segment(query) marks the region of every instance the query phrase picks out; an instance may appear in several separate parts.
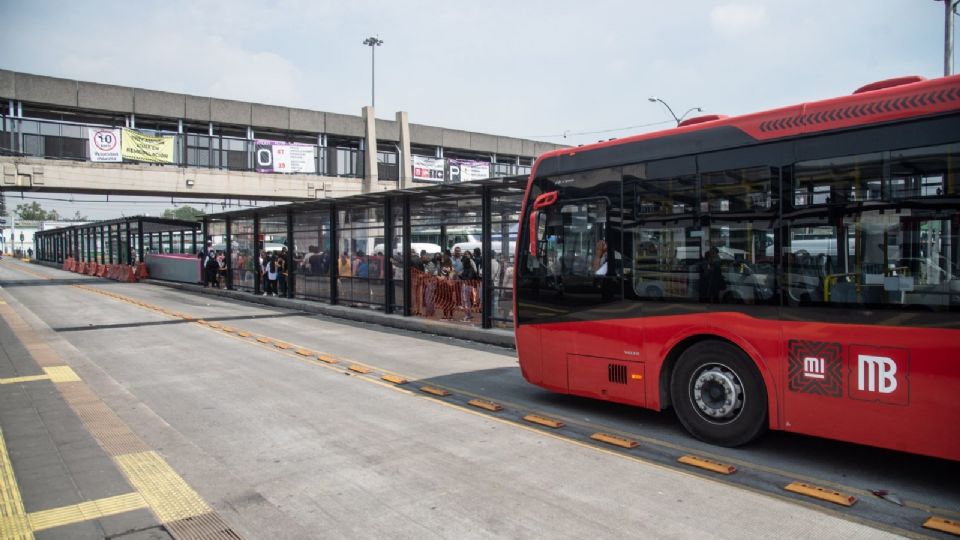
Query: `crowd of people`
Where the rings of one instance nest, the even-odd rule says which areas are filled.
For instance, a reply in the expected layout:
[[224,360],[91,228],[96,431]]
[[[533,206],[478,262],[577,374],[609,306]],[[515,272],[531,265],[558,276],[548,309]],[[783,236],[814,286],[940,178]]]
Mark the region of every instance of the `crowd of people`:
[[[412,308],[413,315],[450,320],[472,321],[481,310],[483,294],[482,286],[483,255],[479,247],[471,252],[455,247],[442,253],[410,252]],[[293,264],[297,273],[306,276],[329,276],[335,264],[341,295],[347,298],[355,296],[349,292],[357,282],[384,280],[386,272],[386,264],[391,264],[394,277],[402,274],[402,258],[399,252],[388,258],[380,252],[370,255],[358,250],[353,253],[342,251],[334,262],[328,252],[312,244],[304,254],[294,257]],[[252,281],[254,271],[259,274],[262,294],[270,296],[286,296],[288,251],[285,245],[280,251],[260,250],[257,258],[241,253],[234,254],[233,267],[241,269],[241,279]],[[216,250],[208,240],[205,250],[199,253],[203,270],[205,287],[225,288],[227,267],[223,251]],[[495,288],[511,287],[510,270],[504,262],[501,255],[490,259],[490,270]],[[376,287],[366,287],[369,291],[380,290]],[[500,299],[495,297],[494,304]]]
[[[465,321],[470,321],[481,311],[483,294],[482,283],[483,256],[479,247],[470,252],[462,252],[459,247],[455,247],[452,253],[448,250],[443,253],[429,254],[423,250],[419,255],[411,252],[411,310],[413,314],[428,317],[439,315],[441,320],[452,320],[456,318]],[[505,271],[502,258],[495,257],[490,260],[490,269],[494,285],[498,287],[503,285]]]
[[[253,278],[253,272],[258,272],[263,296],[285,296],[287,285],[286,281],[287,271],[287,248],[283,247],[280,251],[271,251],[261,250],[256,260],[241,252],[234,254],[233,266],[242,270],[242,279],[247,280]],[[226,274],[228,270],[224,251],[214,249],[211,241],[207,241],[205,248],[198,253],[201,263],[204,287],[226,288]]]

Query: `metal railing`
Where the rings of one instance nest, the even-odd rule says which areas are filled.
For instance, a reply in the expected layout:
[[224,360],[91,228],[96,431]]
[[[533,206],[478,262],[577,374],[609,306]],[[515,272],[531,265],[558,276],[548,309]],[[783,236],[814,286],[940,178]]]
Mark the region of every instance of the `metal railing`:
[[[94,129],[120,129],[124,126],[113,126],[3,117],[0,127],[0,151],[5,155],[14,155],[78,161],[89,161],[89,130]],[[174,140],[173,166],[245,171],[256,171],[255,158],[256,142],[248,139],[223,136],[138,129],[138,131],[154,135],[171,136]],[[350,177],[363,178],[363,150],[344,147],[325,147],[317,145],[306,145],[313,148],[315,173],[304,173],[328,176]]]
[[[0,155],[30,156],[51,159],[82,161],[89,161],[89,133],[91,129],[120,129],[125,126],[67,122],[2,116],[0,120]],[[261,171],[256,164],[257,141],[243,138],[197,133],[179,133],[170,131],[141,129],[136,130],[148,134],[174,137],[174,153],[172,166],[242,171]],[[354,147],[306,145],[313,148],[315,173],[283,173],[288,174],[313,174],[325,176],[364,178],[364,151]],[[529,174],[531,166],[513,163],[489,163],[489,178]],[[395,162],[378,162],[377,171],[380,180],[395,181],[400,179],[400,166]]]

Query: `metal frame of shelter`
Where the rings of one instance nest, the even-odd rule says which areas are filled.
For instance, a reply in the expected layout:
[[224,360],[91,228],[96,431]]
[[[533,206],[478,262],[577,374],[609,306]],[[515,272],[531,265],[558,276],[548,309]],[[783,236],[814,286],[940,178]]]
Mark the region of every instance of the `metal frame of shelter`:
[[[227,263],[226,287],[261,294],[266,289],[252,263],[262,250],[277,252],[280,245],[287,246],[285,287],[280,290],[281,296],[316,300],[410,316],[416,315],[413,285],[411,251],[416,239],[431,238],[442,249],[449,249],[467,234],[455,231],[476,231],[482,254],[495,253],[496,264],[490,256],[482,256],[482,284],[478,291],[481,327],[512,326],[512,286],[501,278],[512,266],[514,241],[508,239],[516,233],[516,223],[528,176],[516,176],[453,184],[443,184],[227,212],[204,216],[202,235],[224,250]],[[380,275],[361,278],[340,275],[337,261],[350,244],[367,247],[370,256],[374,244],[384,252],[379,262]],[[322,278],[322,293],[297,290],[308,287],[313,276],[304,275],[304,258],[315,251],[324,252],[327,263]],[[494,263],[499,270],[499,282],[491,269]],[[495,235],[502,243],[494,246]],[[314,237],[319,247],[309,244]],[[388,250],[382,246],[395,246]]]
[[[279,245],[287,246],[287,274],[281,296],[377,310],[414,317],[422,310],[423,289],[413,284],[411,251],[415,246],[434,245],[446,250],[467,239],[482,252],[481,285],[475,292],[473,308],[478,304],[481,327],[512,327],[512,281],[503,277],[512,274],[516,225],[528,176],[515,176],[452,184],[443,184],[204,215],[202,223],[138,216],[73,226],[37,233],[37,260],[61,264],[67,257],[106,264],[129,264],[144,260],[145,253],[195,253],[205,241],[213,241],[214,248],[225,252],[226,269],[224,283],[227,288],[262,294],[265,288],[253,264],[261,250],[279,251]],[[362,248],[372,255],[375,247],[384,252],[378,262],[379,275],[363,278],[341,275],[337,263],[343,250],[355,255]],[[322,276],[305,271],[305,258],[316,252],[325,252],[328,264]]]
[[107,264],[133,264],[144,260],[145,253],[194,253],[201,234],[201,223],[174,219],[144,216],[134,216],[123,218],[82,224],[35,233],[38,261],[61,263],[70,256],[79,261]]

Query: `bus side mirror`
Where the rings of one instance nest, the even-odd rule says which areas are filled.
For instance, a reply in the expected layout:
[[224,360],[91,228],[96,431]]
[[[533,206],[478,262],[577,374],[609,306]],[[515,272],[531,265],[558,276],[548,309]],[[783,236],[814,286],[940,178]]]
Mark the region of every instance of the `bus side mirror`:
[[545,222],[541,228],[539,226],[544,215],[540,210],[548,207],[556,203],[558,198],[558,191],[552,191],[540,195],[534,200],[533,211],[530,215],[529,244],[529,252],[532,257],[536,257],[537,253],[537,241],[540,235],[539,232],[545,232]]
[[538,229],[538,224],[541,218],[542,212],[536,210],[531,213],[530,219],[529,236],[529,252],[531,257],[537,257],[537,251]]

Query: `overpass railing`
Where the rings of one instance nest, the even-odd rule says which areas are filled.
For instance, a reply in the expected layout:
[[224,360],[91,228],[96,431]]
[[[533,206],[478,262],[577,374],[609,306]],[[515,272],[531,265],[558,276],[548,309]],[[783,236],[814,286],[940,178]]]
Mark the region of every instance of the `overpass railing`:
[[[91,132],[121,129],[123,127],[32,119],[3,117],[0,127],[0,150],[3,154],[78,161],[91,161],[90,146]],[[225,136],[138,129],[138,133],[172,138],[173,150],[170,160],[164,163],[178,166],[268,173],[279,172],[257,161],[258,146],[263,148],[263,141]],[[305,174],[329,176],[363,178],[363,150],[347,147],[327,147],[318,145],[296,144],[309,150],[304,154],[310,156],[313,166]],[[122,162],[137,162],[125,158]],[[294,144],[274,141],[278,144]]]
[[[187,167],[267,173],[304,174],[338,177],[364,178],[364,150],[340,144],[324,146],[282,141],[269,141],[222,135],[142,129],[137,128],[138,133],[172,139],[172,152],[165,164]],[[0,116],[0,155],[30,156],[48,159],[80,161],[91,161],[91,134],[105,130],[121,130],[123,126],[116,126]],[[530,166],[517,163],[491,163],[486,166],[480,161],[469,161],[472,167],[481,166],[480,174],[469,179],[490,178],[529,174]],[[429,157],[432,167],[441,173],[430,179],[430,183],[456,183],[465,179],[451,174],[452,169],[463,166],[464,160]],[[396,153],[378,151],[377,169],[380,180],[399,181],[400,171]],[[293,170],[282,170],[272,161],[269,148],[277,149],[280,145],[299,152],[299,161]],[[415,175],[414,182],[429,182]],[[138,160],[123,158],[123,162],[138,162]],[[414,155],[414,161],[425,157]]]

